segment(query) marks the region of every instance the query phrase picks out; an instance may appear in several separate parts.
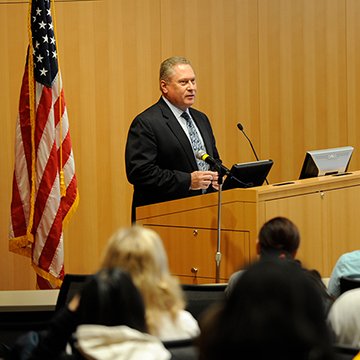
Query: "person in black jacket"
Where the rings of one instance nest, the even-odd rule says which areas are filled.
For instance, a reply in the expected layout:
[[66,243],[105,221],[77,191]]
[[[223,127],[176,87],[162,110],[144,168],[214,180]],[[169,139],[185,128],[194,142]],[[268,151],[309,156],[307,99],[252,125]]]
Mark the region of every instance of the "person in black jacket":
[[[264,223],[259,232],[257,244],[257,251],[260,260],[266,260],[275,258],[292,262],[295,262],[305,273],[309,278],[318,288],[322,297],[325,311],[327,314],[334,300],[334,299],[329,293],[321,278],[321,274],[315,269],[307,269],[303,267],[301,263],[296,257],[297,252],[300,245],[300,233],[298,228],[290,219],[281,216],[277,216]],[[230,277],[225,293],[228,296],[231,292],[235,284],[242,275],[245,270],[239,270]]]
[[198,341],[199,351],[199,360],[219,360],[224,359],[261,360],[266,359],[289,360],[334,360],[331,331],[328,326],[320,292],[318,287],[295,262],[272,257],[259,260],[250,265],[234,285],[232,291],[224,301],[213,306],[201,317],[200,322],[201,333]]
[[[215,159],[219,159],[212,128],[208,117],[203,113],[191,107],[195,101],[197,88],[195,74],[189,60],[183,57],[171,57],[162,62],[160,69],[160,88],[162,95],[159,101],[135,117],[131,124],[128,134],[125,153],[126,171],[128,180],[134,187],[132,210],[132,221],[135,222],[135,208],[139,206],[171,200],[200,194],[218,189],[218,174],[203,161],[196,158],[197,153],[201,149]],[[193,142],[192,130],[197,136],[195,146]]]
[[[84,287],[80,294],[76,294],[67,306],[58,310],[46,330],[39,332],[31,332],[20,338],[7,356],[6,360],[35,360],[50,359],[54,360],[67,359],[83,359],[82,355],[78,352],[72,352],[66,351],[67,346],[72,343],[73,336],[80,327],[88,326],[87,330],[99,329],[108,334],[119,333],[121,338],[126,340],[121,329],[131,329],[129,334],[133,334],[133,330],[137,331],[136,335],[147,343],[151,342],[154,349],[167,352],[160,341],[149,335],[145,318],[145,308],[142,296],[127,272],[119,268],[113,269],[104,269],[95,274]],[[106,342],[110,340],[110,336],[102,342],[106,349]],[[99,347],[102,340],[99,336],[96,340]]]

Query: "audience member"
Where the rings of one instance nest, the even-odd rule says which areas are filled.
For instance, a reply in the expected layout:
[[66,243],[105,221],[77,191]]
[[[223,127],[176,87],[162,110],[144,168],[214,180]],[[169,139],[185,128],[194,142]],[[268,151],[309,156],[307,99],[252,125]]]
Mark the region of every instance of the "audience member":
[[360,250],[356,250],[351,252],[345,253],[339,257],[334,267],[329,280],[328,286],[328,290],[331,295],[336,298],[340,295],[340,277],[346,276],[357,275],[360,277]]
[[168,259],[161,239],[155,231],[135,225],[129,228],[117,231],[109,240],[101,267],[108,268],[120,267],[127,270],[131,275],[135,284],[137,285],[141,292],[146,306],[146,318],[150,334],[157,336],[164,341],[191,338],[196,337],[199,333],[199,327],[197,321],[185,308],[184,294],[177,278],[171,275],[168,268]]
[[[170,355],[158,338],[147,334],[147,327],[145,317],[145,307],[141,294],[133,283],[129,274],[118,268],[101,270],[85,285],[81,293],[73,298],[68,306],[58,312],[54,317],[47,331],[40,333],[30,333],[31,343],[27,342],[29,338],[28,334],[18,342],[10,355],[9,359],[33,360],[46,359],[81,359],[85,358],[98,359],[127,359],[131,358],[162,359],[169,359]],[[66,347],[75,332],[75,343],[77,351],[72,354],[66,353]]]
[[[296,262],[301,268],[301,262],[295,258],[300,244],[300,233],[296,225],[288,218],[279,216],[271,219],[264,223],[259,232],[258,239],[256,246],[257,251],[260,260],[276,258]],[[304,270],[311,280],[318,286],[321,292],[326,312],[329,309],[334,299],[329,294],[326,287],[322,281],[320,273],[316,270],[310,270],[304,269]],[[243,270],[239,270],[230,277],[228,285],[226,289],[226,297],[231,292],[235,284],[243,273]]]
[[328,318],[330,326],[333,331],[336,343],[353,347],[360,348],[360,289],[354,289],[345,292],[334,301],[329,313]]
[[244,360],[270,359],[285,360],[329,360],[333,359],[333,352],[330,331],[326,321],[326,317],[318,287],[305,274],[294,262],[282,261],[278,259],[265,259],[253,263],[243,274],[234,285],[233,289],[226,300],[208,310],[200,320],[200,327],[201,331],[198,341],[200,355],[198,360],[212,360],[229,359],[235,357]]

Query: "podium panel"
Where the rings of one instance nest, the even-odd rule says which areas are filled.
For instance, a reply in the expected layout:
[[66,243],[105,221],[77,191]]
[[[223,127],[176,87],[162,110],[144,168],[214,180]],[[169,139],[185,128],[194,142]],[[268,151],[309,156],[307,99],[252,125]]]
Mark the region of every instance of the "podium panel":
[[[173,227],[169,228],[161,226],[149,226],[160,235],[168,252],[170,271],[178,276],[187,280],[191,283],[202,282],[200,283],[214,282],[216,275],[216,263],[215,258],[217,250],[217,231],[200,228],[179,228]],[[220,282],[226,282],[235,269],[243,268],[250,257],[249,249],[250,249],[249,233],[240,231],[223,231],[221,235],[220,249],[221,255],[220,270]]]
[[300,233],[300,246],[296,256],[302,262],[304,266],[323,270],[326,262],[323,249],[326,245],[325,237],[323,233],[323,207],[324,199],[319,193],[315,193],[305,194],[301,196],[291,197],[286,197],[278,199],[270,200],[266,202],[266,221],[276,216],[285,216],[292,220],[298,226]]
[[[300,246],[297,257],[306,267],[318,270],[323,277],[329,277],[337,259],[342,253],[359,249],[357,237],[360,232],[360,222],[357,217],[360,210],[360,171],[355,171],[343,176],[325,176],[252,188],[227,190],[222,192],[221,213],[220,251],[222,255],[220,266],[220,281],[227,281],[231,274],[256,258],[256,239],[261,226],[268,220],[276,216],[284,216],[289,218],[299,227],[301,238]],[[169,258],[170,271],[181,277],[183,283],[215,282],[215,258],[217,239],[218,194],[214,193],[145,206],[137,208],[137,222],[157,231],[163,239]]]

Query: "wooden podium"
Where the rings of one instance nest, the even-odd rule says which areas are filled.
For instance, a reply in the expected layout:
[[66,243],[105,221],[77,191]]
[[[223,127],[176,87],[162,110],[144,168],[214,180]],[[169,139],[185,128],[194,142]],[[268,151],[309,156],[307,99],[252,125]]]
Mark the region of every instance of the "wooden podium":
[[[329,277],[336,261],[342,253],[360,248],[360,171],[355,171],[344,175],[320,177],[245,189],[235,189],[223,191],[221,205],[221,245],[220,282],[226,282],[232,273],[256,258],[256,239],[260,228],[264,222],[276,216],[285,216],[292,220],[299,228],[301,236],[300,248],[296,257],[309,269],[317,269],[323,277]],[[158,232],[164,242],[168,254],[171,273],[180,277],[182,283],[215,283],[217,269],[215,259],[217,249],[218,227],[218,193],[213,193],[145,206],[137,208],[137,222]]]

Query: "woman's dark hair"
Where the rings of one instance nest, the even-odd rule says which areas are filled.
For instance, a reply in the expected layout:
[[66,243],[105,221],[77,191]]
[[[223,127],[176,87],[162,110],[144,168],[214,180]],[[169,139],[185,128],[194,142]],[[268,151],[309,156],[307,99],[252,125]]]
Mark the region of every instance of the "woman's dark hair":
[[267,259],[252,264],[237,281],[233,290],[223,304],[209,312],[200,322],[201,332],[199,341],[200,355],[200,360],[206,359],[210,360],[230,358],[233,353],[240,359],[263,359],[267,358],[300,360],[328,360],[333,359],[331,343],[331,338],[321,297],[318,289],[301,268],[294,262],[275,259]]
[[283,217],[274,217],[263,225],[260,230],[258,238],[260,246],[260,255],[274,255],[278,256],[283,255],[286,257],[293,257],[294,252],[298,249],[300,242],[300,235],[299,231],[297,227],[292,221],[287,218]]
[[119,268],[104,269],[97,273],[84,287],[82,291],[79,306],[77,310],[80,324],[93,324],[109,326],[125,325],[143,332],[147,332],[145,316],[145,308],[142,296],[134,284],[129,274]]

